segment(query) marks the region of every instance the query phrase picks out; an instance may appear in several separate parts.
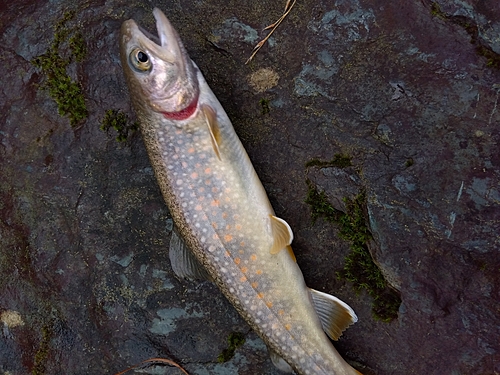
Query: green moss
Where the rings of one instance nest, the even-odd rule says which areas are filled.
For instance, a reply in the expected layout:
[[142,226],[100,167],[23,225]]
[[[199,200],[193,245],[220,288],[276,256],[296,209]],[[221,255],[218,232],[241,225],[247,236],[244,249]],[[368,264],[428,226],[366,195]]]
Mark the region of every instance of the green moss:
[[234,332],[229,335],[228,340],[228,348],[223,350],[219,355],[217,359],[218,363],[223,363],[228,361],[233,357],[235,352],[237,348],[244,344],[245,340],[244,333]]
[[86,45],[83,36],[80,32],[76,32],[69,40],[69,46],[76,61],[78,62],[82,62],[86,56],[87,52]]
[[128,115],[120,110],[116,110],[110,109],[105,114],[104,118],[102,119],[100,129],[104,131],[108,131],[111,127],[116,130],[118,134],[116,138],[117,142],[123,142],[127,139],[129,132],[137,131],[139,128],[138,122],[130,123]]
[[408,168],[414,165],[414,161],[413,158],[408,158],[405,163],[405,167]]
[[434,2],[431,5],[431,15],[432,15],[439,18],[444,19],[446,18],[446,14],[440,9],[440,5],[438,3]]
[[307,181],[308,187],[308,194],[305,202],[311,206],[313,220],[323,217],[329,222],[338,226],[339,232],[339,237],[350,243],[351,250],[345,259],[344,269],[337,272],[337,276],[353,283],[354,289],[358,292],[364,289],[373,299],[372,310],[373,316],[377,319],[388,322],[396,318],[401,301],[399,295],[389,287],[383,275],[371,257],[367,244],[371,237],[365,218],[363,208],[365,204],[365,194],[361,193],[352,200],[345,198],[346,212],[335,209],[330,203],[325,193],[317,189],[311,181]]
[[323,161],[319,159],[315,158],[307,162],[305,166],[308,167],[316,166],[319,167],[332,167],[345,168],[351,166],[352,166],[351,160],[351,156],[345,155],[338,153],[339,154],[335,154],[333,159],[329,161]]
[[268,99],[262,98],[261,98],[259,102],[259,103],[261,107],[261,113],[262,115],[269,114],[270,110],[270,105],[269,107],[270,102]]
[[67,116],[70,120],[71,125],[74,126],[87,117],[88,113],[82,91],[81,84],[72,80],[67,71],[68,66],[74,62],[82,62],[86,55],[86,49],[84,40],[81,33],[66,27],[67,22],[74,17],[74,12],[66,12],[54,27],[54,38],[52,43],[44,54],[36,57],[31,61],[34,66],[41,70],[45,77],[43,82],[40,87],[47,90],[58,106],[58,113],[62,116]]
[[480,45],[476,47],[476,52],[481,56],[485,57],[487,60],[486,65],[489,67],[493,68],[500,69],[500,55],[495,52],[489,47],[482,45]]
[[53,334],[51,325],[46,325],[42,327],[41,332],[42,337],[37,351],[35,355],[33,367],[31,371],[32,375],[42,375],[46,373],[46,362],[50,349],[50,342],[52,338]]

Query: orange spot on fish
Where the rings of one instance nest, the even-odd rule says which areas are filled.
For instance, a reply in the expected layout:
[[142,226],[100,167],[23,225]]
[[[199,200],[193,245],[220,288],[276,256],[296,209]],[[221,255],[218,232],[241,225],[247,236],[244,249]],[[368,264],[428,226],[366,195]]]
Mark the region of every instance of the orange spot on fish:
[[193,179],[197,179],[198,178],[198,174],[195,172],[194,171],[191,175],[192,180]]
[[228,257],[230,257],[230,253],[226,250],[225,252],[225,256]]
[[229,234],[228,234],[224,236],[224,240],[227,242],[229,242],[234,238]]
[[244,254],[244,250],[240,249],[239,252],[239,254]]
[[218,188],[214,187],[213,186],[212,191],[213,193],[217,193],[218,192]]
[[218,200],[214,200],[211,202],[211,206],[216,207],[218,207],[220,203],[220,201]]
[[191,146],[188,150],[188,153],[194,153],[195,151],[196,150],[192,147]]
[[243,275],[240,279],[240,282],[246,282],[247,280],[248,279],[244,276]]
[[256,272],[257,275],[260,275],[264,272],[262,270],[258,269]]
[[202,210],[202,206],[200,205],[196,205],[195,208],[196,211],[201,211]]
[[251,285],[255,290],[258,286],[258,282],[255,282],[251,283]]
[[248,272],[248,268],[244,266],[244,267],[241,268],[241,270],[243,273],[247,273]]
[[238,265],[240,264],[241,260],[240,258],[235,258],[234,261],[235,264]]
[[245,246],[245,242],[241,241],[243,242],[240,242],[240,246],[243,247]]
[[269,301],[267,303],[266,301],[266,305],[269,309],[270,308],[273,306],[273,303]]
[[236,230],[241,230],[242,228],[242,226],[240,224],[236,224],[235,227]]
[[228,215],[226,214],[228,213],[224,212],[223,211],[222,216],[225,220],[226,219]]
[[255,261],[257,260],[257,258],[256,254],[252,254],[250,257],[250,260]]
[[291,325],[289,324],[285,324],[285,327],[288,331],[291,330]]
[[205,181],[206,186],[207,185],[211,185],[211,181],[208,179],[206,180]]
[[278,312],[279,315],[284,315],[284,310],[280,309]]
[[197,190],[201,193],[203,193],[205,190],[205,188],[203,187],[201,187]]
[[204,172],[206,173],[204,174],[210,174],[211,172],[211,168],[206,168]]
[[257,296],[259,299],[263,299],[264,295],[264,293],[260,292],[257,294]]
[[187,168],[188,165],[187,162],[183,162],[181,163],[183,168]]

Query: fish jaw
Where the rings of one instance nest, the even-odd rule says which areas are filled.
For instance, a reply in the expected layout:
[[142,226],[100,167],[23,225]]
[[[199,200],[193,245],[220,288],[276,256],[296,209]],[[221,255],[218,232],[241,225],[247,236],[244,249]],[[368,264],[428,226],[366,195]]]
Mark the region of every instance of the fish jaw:
[[[166,17],[159,9],[155,8],[153,12],[155,18],[160,44],[156,43],[147,37],[134,20],[125,21],[122,25],[120,38],[121,38],[120,48],[121,62],[131,90],[131,96],[135,107],[146,104],[153,111],[162,113],[165,117],[180,120],[190,117],[196,111],[199,94],[199,89],[196,70],[183,45],[177,33]],[[133,96],[142,93],[142,100],[136,100]]]

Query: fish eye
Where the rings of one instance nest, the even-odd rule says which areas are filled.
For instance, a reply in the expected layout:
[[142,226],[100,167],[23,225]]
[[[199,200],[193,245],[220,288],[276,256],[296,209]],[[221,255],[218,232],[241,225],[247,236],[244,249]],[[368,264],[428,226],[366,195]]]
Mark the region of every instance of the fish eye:
[[129,56],[129,60],[130,60],[132,66],[137,70],[143,72],[150,70],[152,65],[151,61],[148,55],[142,50],[138,48],[134,48],[131,52]]

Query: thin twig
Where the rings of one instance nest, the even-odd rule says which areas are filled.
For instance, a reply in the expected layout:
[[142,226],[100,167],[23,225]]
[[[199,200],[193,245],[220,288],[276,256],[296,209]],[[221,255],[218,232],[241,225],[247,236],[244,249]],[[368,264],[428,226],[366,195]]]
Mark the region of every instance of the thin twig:
[[287,0],[284,13],[277,21],[270,25],[264,28],[264,30],[266,30],[271,29],[271,30],[268,35],[255,46],[253,52],[250,57],[249,57],[245,63],[246,64],[248,64],[262,47],[285,18],[290,12],[297,1],[295,0],[290,4],[291,0]]
[[123,371],[116,374],[114,375],[120,375],[124,374],[129,371],[137,368],[142,367],[146,364],[153,365],[151,364],[160,363],[167,364],[176,367],[180,369],[184,374],[189,375],[180,365],[171,360],[160,358],[150,358],[130,367]]

